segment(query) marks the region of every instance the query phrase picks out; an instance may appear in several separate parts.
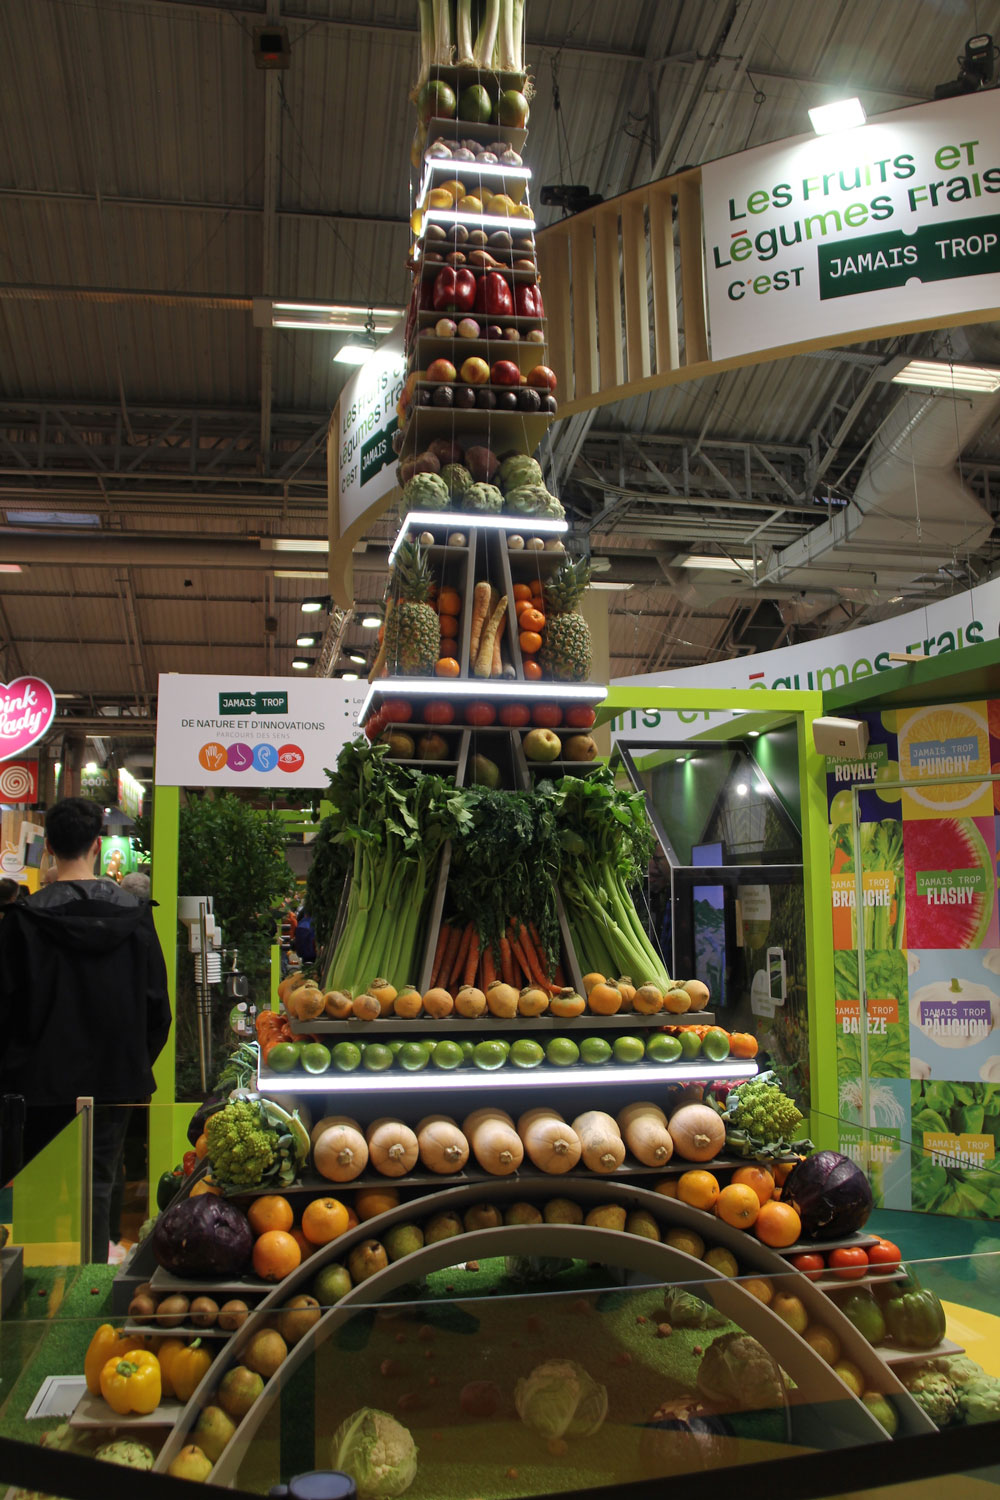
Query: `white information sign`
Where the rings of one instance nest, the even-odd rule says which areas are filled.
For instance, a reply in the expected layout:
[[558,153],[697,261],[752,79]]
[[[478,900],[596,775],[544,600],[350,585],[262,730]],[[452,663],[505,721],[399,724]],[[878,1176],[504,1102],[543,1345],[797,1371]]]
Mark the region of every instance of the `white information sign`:
[[156,785],[205,787],[290,786],[322,789],[327,783],[325,768],[332,768],[343,745],[358,734],[357,718],[369,685],[335,679],[164,674],[159,677],[155,777]]
[[990,91],[916,106],[879,116],[864,126],[834,135],[797,137],[706,164],[702,169],[704,241],[712,359],[727,358],[821,337],[849,343],[853,331],[934,318],[943,321],[1000,304],[1000,92]]
[[397,427],[396,406],[401,396],[406,373],[403,345],[403,321],[383,340],[375,353],[345,385],[338,402],[338,424],[337,476],[340,536],[344,535],[352,524],[396,486],[396,456],[392,448],[392,437]]

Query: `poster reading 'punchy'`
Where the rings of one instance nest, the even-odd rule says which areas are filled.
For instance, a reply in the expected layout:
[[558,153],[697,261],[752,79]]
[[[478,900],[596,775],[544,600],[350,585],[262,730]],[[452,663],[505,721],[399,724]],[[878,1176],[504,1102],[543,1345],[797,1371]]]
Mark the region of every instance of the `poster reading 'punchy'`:
[[[863,762],[827,764],[831,836],[832,919],[836,960],[836,1010],[843,1150],[866,1138],[868,1164],[877,1196],[887,1205],[960,1215],[993,1217],[994,1167],[1000,1159],[1000,916],[997,869],[1000,834],[1000,769],[1000,701],[933,705],[866,715],[871,740]],[[862,1089],[861,1016],[866,1022],[867,1089]],[[912,1142],[911,1172],[897,1170]],[[852,820],[856,795],[859,824],[856,837]]]

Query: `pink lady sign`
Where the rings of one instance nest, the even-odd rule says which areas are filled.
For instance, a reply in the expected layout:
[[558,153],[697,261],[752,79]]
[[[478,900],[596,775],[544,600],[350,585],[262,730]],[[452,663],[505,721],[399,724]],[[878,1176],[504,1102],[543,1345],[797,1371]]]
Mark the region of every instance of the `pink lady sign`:
[[54,692],[48,683],[36,677],[19,677],[7,685],[0,682],[0,762],[20,754],[44,736],[53,721],[56,706]]

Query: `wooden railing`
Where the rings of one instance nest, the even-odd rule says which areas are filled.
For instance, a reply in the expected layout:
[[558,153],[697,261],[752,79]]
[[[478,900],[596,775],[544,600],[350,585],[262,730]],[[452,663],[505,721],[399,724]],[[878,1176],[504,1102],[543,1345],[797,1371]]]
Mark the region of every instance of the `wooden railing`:
[[618,401],[656,385],[690,377],[692,366],[705,364],[709,357],[706,319],[701,217],[701,172],[696,169],[640,187],[539,232],[537,251],[548,324],[550,362],[560,379],[560,416],[613,400]]

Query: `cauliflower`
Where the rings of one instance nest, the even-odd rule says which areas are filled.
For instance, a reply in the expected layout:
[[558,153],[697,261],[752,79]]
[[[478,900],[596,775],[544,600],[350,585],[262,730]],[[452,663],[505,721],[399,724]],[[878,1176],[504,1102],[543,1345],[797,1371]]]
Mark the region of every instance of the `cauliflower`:
[[236,1091],[225,1106],[210,1117],[206,1124],[209,1161],[214,1179],[229,1189],[254,1188],[273,1178],[287,1185],[294,1181],[299,1167],[309,1154],[309,1137],[297,1115],[290,1114],[274,1101],[255,1094]]
[[124,1439],[106,1443],[98,1448],[94,1456],[99,1460],[144,1470],[152,1470],[154,1459],[153,1451],[140,1442]]
[[904,1383],[916,1402],[940,1429],[960,1421],[959,1400],[955,1388],[946,1375],[934,1369],[928,1364],[917,1368],[916,1372],[904,1378]]
[[409,1431],[389,1414],[377,1409],[365,1407],[355,1412],[342,1423],[331,1439],[331,1468],[353,1477],[360,1500],[383,1500],[401,1495],[412,1483],[416,1475],[419,1451]]
[[716,1339],[709,1345],[699,1365],[697,1380],[699,1390],[708,1400],[747,1411],[785,1406],[785,1383],[780,1369],[769,1353],[757,1340],[741,1332],[731,1332]]
[[514,1399],[519,1419],[541,1436],[550,1441],[558,1440],[566,1434],[588,1436],[596,1432],[604,1422],[608,1411],[607,1387],[595,1381],[583,1367],[574,1361],[553,1359],[535,1367],[527,1377],[517,1382]]

